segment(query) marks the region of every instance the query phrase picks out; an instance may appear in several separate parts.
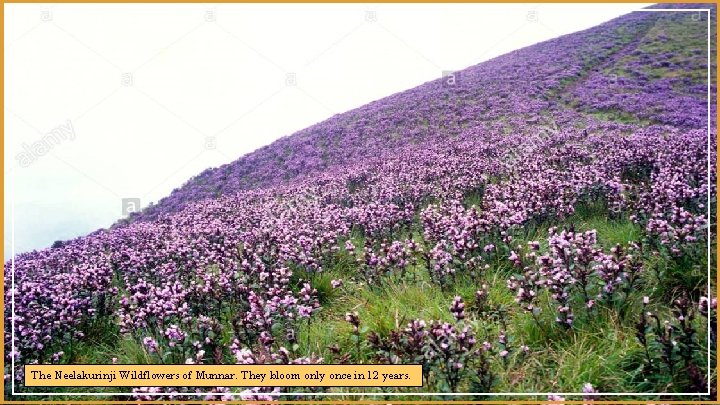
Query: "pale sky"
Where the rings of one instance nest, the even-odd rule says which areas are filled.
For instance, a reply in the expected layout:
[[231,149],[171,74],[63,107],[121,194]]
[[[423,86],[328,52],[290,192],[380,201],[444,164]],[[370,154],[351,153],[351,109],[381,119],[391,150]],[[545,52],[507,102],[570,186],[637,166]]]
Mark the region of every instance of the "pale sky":
[[516,49],[590,27],[650,4],[138,4],[25,4],[5,3],[5,261],[11,256],[13,223],[15,253],[47,247],[54,241],[79,236],[110,225],[122,217],[122,198],[140,198],[142,206],[160,199],[206,168],[226,164],[268,143],[342,112],[440,77],[443,71],[462,69]]

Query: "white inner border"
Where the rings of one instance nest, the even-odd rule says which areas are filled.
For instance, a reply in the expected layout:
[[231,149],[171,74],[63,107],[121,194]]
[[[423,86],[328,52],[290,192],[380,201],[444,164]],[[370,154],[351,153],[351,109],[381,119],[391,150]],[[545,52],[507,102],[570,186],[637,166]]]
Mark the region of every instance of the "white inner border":
[[[508,393],[386,393],[382,392],[360,393],[262,393],[256,395],[273,396],[396,396],[402,395],[415,396],[541,396],[549,395],[578,396],[658,396],[662,395],[687,396],[710,395],[711,372],[710,339],[710,320],[712,316],[712,310],[710,303],[712,299],[710,278],[711,272],[711,229],[710,225],[711,165],[710,155],[711,141],[710,133],[711,119],[711,48],[711,9],[641,9],[630,12],[707,12],[707,49],[708,53],[707,62],[707,122],[708,140],[707,144],[708,160],[707,164],[708,172],[708,196],[707,200],[708,218],[707,226],[708,246],[708,266],[707,270],[708,284],[707,351],[708,368],[707,381],[708,389],[707,393],[590,393]],[[11,266],[11,294],[12,318],[11,322],[12,346],[12,352],[15,352],[15,243],[14,199],[11,199],[11,247],[12,251]],[[11,395],[16,396],[127,396],[139,395],[136,393],[19,393],[15,391],[15,358],[14,354],[11,358]],[[140,395],[155,396],[200,396],[213,395],[230,396],[253,395],[240,393],[207,393],[181,393],[177,394],[163,393],[144,393]],[[14,177],[11,176],[11,192],[14,197]],[[249,389],[253,387],[240,387]]]

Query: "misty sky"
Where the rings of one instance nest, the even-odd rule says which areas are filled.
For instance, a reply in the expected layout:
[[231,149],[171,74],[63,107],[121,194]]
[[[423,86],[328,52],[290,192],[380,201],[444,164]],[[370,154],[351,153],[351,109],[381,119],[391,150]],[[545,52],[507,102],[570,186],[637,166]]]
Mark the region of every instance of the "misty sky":
[[272,141],[347,110],[440,77],[444,70],[459,70],[513,50],[593,26],[648,4],[366,4],[5,4],[5,261],[11,257],[13,223],[15,253],[47,247],[54,241],[76,237],[110,225],[122,217],[122,198],[139,198],[143,206],[156,201],[204,169],[225,164]]

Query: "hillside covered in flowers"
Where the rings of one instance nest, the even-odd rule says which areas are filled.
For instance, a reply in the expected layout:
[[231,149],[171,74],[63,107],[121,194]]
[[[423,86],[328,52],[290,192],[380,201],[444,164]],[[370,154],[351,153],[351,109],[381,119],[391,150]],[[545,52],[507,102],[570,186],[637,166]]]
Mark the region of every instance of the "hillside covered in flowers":
[[[454,86],[440,79],[346,112],[272,143],[225,166],[204,171],[157,204],[107,229],[42,250],[20,254],[5,264],[5,391],[32,392],[23,382],[22,363],[200,363],[204,364],[305,363],[421,363],[426,383],[422,388],[217,388],[199,398],[294,399],[294,393],[373,393],[379,398],[412,398],[416,392],[491,394],[482,399],[503,399],[502,393],[544,393],[536,398],[602,398],[605,393],[664,393],[664,400],[682,392],[716,396],[715,272],[716,208],[715,11],[708,34],[708,14],[678,11],[634,12],[593,28],[521,49],[458,72]],[[177,399],[195,398],[207,388],[135,388],[137,399],[164,392]],[[662,5],[666,8],[710,7]]]

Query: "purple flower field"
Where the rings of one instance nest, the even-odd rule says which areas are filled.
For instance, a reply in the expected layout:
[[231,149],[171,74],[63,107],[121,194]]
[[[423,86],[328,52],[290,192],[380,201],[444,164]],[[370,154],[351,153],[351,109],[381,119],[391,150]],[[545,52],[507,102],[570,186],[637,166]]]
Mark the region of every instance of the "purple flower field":
[[[602,393],[627,393],[626,397],[673,399],[677,393],[698,393],[692,399],[716,397],[715,347],[716,140],[715,77],[710,86],[710,123],[708,119],[707,15],[687,12],[634,12],[599,26],[515,51],[459,72],[455,86],[436,80],[334,117],[270,144],[225,166],[204,171],[157,204],[113,226],[44,250],[18,254],[14,260],[14,288],[11,262],[5,263],[5,383],[8,396],[13,370],[17,392],[34,392],[23,384],[22,364],[46,363],[283,364],[338,363],[423,363],[425,387],[392,389],[322,388],[216,388],[206,399],[248,399],[295,398],[293,393],[364,392],[403,394],[398,398],[412,399],[415,392],[498,394],[476,399],[504,399],[503,392],[543,393],[542,399],[602,398]],[[135,388],[135,399],[151,399],[148,393],[168,392],[178,401],[207,388]],[[632,393],[666,393],[661,397],[633,397]]]

